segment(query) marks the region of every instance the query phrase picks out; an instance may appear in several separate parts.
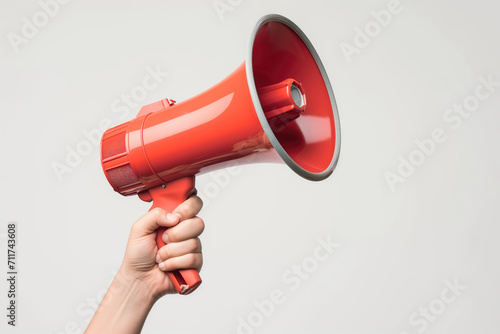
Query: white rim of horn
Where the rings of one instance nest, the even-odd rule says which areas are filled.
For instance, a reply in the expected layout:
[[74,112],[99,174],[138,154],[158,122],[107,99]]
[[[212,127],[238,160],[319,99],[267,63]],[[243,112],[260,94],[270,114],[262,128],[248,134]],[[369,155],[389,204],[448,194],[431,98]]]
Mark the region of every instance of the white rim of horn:
[[[325,69],[317,53],[309,40],[299,27],[286,17],[276,14],[271,14],[263,17],[256,24],[250,36],[250,41],[247,53],[246,64],[246,74],[252,100],[261,125],[274,148],[286,164],[299,175],[307,179],[315,181],[323,180],[332,174],[338,162],[340,151],[340,124],[337,106],[333,91]],[[335,145],[333,157],[328,167],[323,171],[315,173],[306,170],[296,163],[288,154],[284,149],[276,137],[268,122],[264,112],[261,106],[254,79],[252,59],[254,42],[257,34],[262,26],[267,23],[274,21],[279,22],[286,25],[298,35],[307,47],[314,59],[320,71],[329,96],[332,108],[335,128]]]

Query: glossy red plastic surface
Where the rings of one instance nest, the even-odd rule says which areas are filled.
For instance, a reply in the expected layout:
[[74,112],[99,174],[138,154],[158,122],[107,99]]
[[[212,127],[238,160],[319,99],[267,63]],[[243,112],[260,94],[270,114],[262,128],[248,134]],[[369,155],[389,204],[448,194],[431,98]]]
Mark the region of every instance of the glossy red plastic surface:
[[321,72],[313,56],[304,42],[291,28],[281,22],[273,21],[264,24],[259,30],[255,37],[252,56],[254,80],[257,90],[288,78],[292,78],[301,83],[307,98],[307,108],[296,120],[279,131],[273,131],[281,145],[293,161],[309,172],[318,173],[328,168],[333,158],[335,147],[335,121],[329,94]]
[[[307,105],[298,118],[283,126],[269,125],[280,144],[294,163],[310,173],[321,173],[329,167],[335,150],[335,122],[329,94],[321,73],[312,54],[299,36],[285,24],[273,21],[262,25],[255,37],[252,56],[252,69],[256,87],[249,87],[244,63],[218,84],[189,100],[175,104],[167,99],[143,107],[135,119],[104,132],[102,143],[102,165],[108,180],[115,190],[124,195],[133,195],[173,180],[211,170],[207,167],[274,149],[259,120],[251,96],[251,91],[264,92],[268,88],[287,80],[297,82],[307,99]],[[251,162],[266,162],[267,155],[259,154]],[[269,105],[266,94],[262,93],[263,108]],[[288,101],[282,100],[283,108],[287,107]],[[279,109],[276,104],[273,109]]]
[[[141,109],[140,117],[105,132],[102,141],[102,165],[107,177],[114,189],[124,195],[131,195],[182,177],[198,174],[205,167],[271,149],[272,147],[263,130],[256,115],[250,95],[243,64],[234,72],[218,84],[201,94],[183,102],[170,105],[161,101],[145,107],[150,111],[144,115]],[[120,145],[115,144],[121,140]]]
[[[236,160],[240,163],[274,162],[281,157],[295,171],[302,176],[312,180],[320,180],[329,176],[336,163],[334,157],[336,140],[334,112],[327,87],[328,81],[318,66],[317,61],[298,33],[306,39],[297,27],[295,31],[283,23],[284,18],[278,18],[262,25],[255,34],[252,47],[251,66],[247,70],[245,62],[222,81],[199,95],[180,103],[167,99],[144,106],[135,119],[110,129],[104,133],[101,143],[101,161],[104,172],[113,189],[123,195],[139,194],[140,198],[170,211],[187,197],[190,190],[178,184],[178,180],[194,179],[194,175],[225,167],[225,162]],[[192,288],[183,291],[189,293],[199,285],[196,271],[191,270],[184,275],[168,274],[181,294],[185,283]],[[298,105],[289,92],[292,84],[299,88],[303,101]],[[178,195],[166,195],[165,188],[170,188]]]
[[[278,131],[289,123],[298,118],[302,112],[306,109],[306,98],[301,84],[290,78],[272,85],[263,87],[258,90],[259,99],[267,120],[274,132]],[[299,101],[294,100],[293,94],[294,88],[297,100]]]

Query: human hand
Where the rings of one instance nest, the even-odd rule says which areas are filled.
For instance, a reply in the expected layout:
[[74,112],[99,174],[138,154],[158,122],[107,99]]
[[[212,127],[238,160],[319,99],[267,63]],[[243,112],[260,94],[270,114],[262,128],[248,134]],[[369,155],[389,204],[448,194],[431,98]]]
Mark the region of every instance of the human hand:
[[[202,219],[196,216],[201,210],[203,204],[199,196],[192,196],[180,205],[171,213],[159,208],[153,209],[133,224],[120,270],[126,275],[133,277],[145,284],[155,300],[168,293],[177,293],[166,272],[175,270],[192,268],[200,271],[202,264],[201,244],[198,237],[204,229],[204,223]],[[156,230],[160,225],[168,228],[163,234],[162,238],[166,245],[159,250],[156,243]]]
[[[166,272],[181,269],[195,269],[199,271],[202,265],[201,245],[198,237],[204,229],[204,223],[202,219],[196,216],[202,208],[202,200],[196,196],[192,196],[176,208],[172,213],[168,214],[165,210],[158,208],[153,209],[133,224],[130,234],[122,265],[101,303],[85,333],[89,334],[112,333],[135,334],[140,333],[149,312],[154,303],[162,296],[176,291]],[[162,237],[166,245],[158,251],[156,240],[156,229],[161,226],[167,228]]]

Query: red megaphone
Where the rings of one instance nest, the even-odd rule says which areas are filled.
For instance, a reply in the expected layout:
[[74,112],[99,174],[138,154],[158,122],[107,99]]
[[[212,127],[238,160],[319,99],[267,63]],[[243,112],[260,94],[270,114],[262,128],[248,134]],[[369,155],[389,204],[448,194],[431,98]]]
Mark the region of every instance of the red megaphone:
[[[195,192],[193,175],[224,167],[224,162],[239,159],[238,163],[283,161],[298,174],[310,180],[323,180],[331,174],[338,160],[340,148],[340,129],[334,95],[324,68],[315,50],[305,35],[293,22],[280,15],[267,15],[258,22],[252,34],[246,61],[221,82],[195,97],[180,103],[167,99],[142,107],[135,119],[107,130],[101,139],[101,161],[104,172],[113,189],[123,195],[138,195],[144,201],[153,201],[152,208],[160,207],[169,212]],[[187,269],[167,273],[180,294],[189,294],[199,286],[201,279],[195,269]],[[158,229],[157,234],[158,249],[164,245],[161,237],[165,229]]]

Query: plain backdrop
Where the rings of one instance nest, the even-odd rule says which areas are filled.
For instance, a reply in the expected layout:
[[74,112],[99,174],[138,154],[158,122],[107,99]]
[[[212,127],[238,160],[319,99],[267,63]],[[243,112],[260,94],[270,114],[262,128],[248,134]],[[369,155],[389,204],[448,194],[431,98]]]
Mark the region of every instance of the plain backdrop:
[[[474,93],[482,78],[500,81],[499,6],[495,1],[400,0],[400,11],[382,25],[374,23],[376,14],[390,6],[388,0],[325,1],[200,1],[69,1],[44,23],[39,1],[2,0],[0,14],[0,185],[0,310],[0,333],[81,333],[90,319],[93,310],[120,265],[131,224],[150,207],[136,197],[125,198],[112,191],[101,170],[98,145],[88,143],[85,134],[96,130],[104,119],[116,124],[132,119],[141,106],[168,97],[180,102],[219,82],[245,60],[250,32],[260,17],[274,12],[290,18],[308,35],[322,59],[336,95],[342,127],[342,148],[339,163],[331,177],[319,184],[302,179],[283,165],[246,165],[232,174],[205,174],[196,179],[205,205],[200,215],[205,219],[203,285],[189,297],[167,296],[157,303],[145,323],[143,333],[344,333],[348,334],[407,333],[499,333],[499,242],[500,159],[498,155],[500,86],[478,104],[456,129],[443,118],[455,104],[474,103]],[[18,315],[16,328],[7,325],[5,306],[7,302],[5,233],[8,221],[18,223]],[[131,94],[151,68],[169,73],[127,113],[114,112],[122,94]],[[386,172],[397,173],[401,159],[417,158],[418,162],[412,173],[392,189],[386,180]],[[10,41],[34,15],[44,25],[15,50]],[[436,128],[442,129],[447,139],[422,159],[415,141],[429,139]],[[87,154],[59,179],[53,165],[65,164],[68,153],[80,147]],[[332,240],[339,245],[323,262],[313,259],[320,240]],[[266,304],[274,290],[283,294],[282,303]],[[360,46],[348,61],[340,46]],[[359,30],[371,29],[367,45],[360,44]],[[294,266],[309,270],[301,277],[291,271]],[[460,291],[444,290],[449,284],[460,284]],[[216,6],[226,10],[218,14]]]

